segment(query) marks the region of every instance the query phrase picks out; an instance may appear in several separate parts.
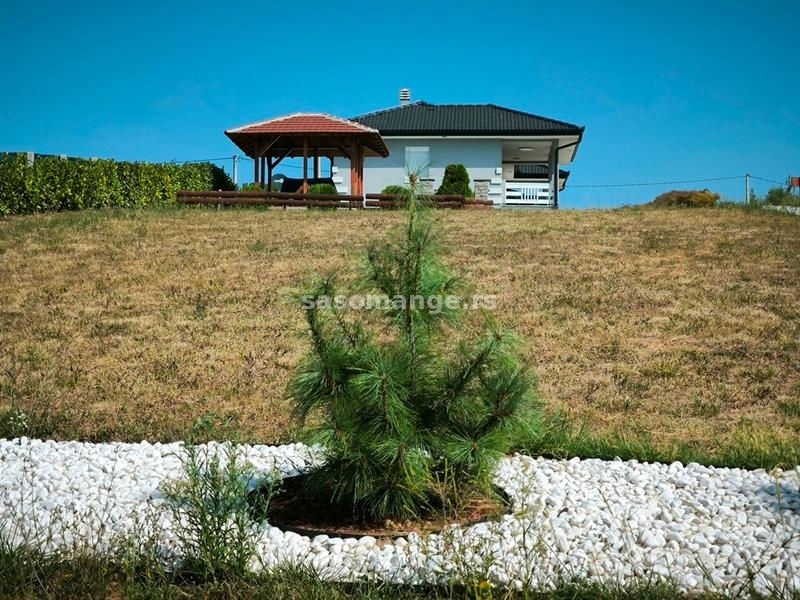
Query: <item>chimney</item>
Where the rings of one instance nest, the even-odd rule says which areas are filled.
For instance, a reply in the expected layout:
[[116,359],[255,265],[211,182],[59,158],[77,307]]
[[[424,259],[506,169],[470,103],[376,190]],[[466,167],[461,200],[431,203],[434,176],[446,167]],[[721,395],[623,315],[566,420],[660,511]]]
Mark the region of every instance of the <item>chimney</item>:
[[408,88],[404,88],[400,90],[400,106],[405,106],[410,104],[411,98],[411,92]]

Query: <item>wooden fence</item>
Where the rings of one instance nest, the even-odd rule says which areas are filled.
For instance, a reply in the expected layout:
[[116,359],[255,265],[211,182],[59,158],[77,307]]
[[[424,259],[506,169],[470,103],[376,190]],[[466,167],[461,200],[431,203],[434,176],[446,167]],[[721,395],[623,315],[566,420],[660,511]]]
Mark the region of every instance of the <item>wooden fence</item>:
[[[365,201],[361,196],[302,193],[290,193],[267,191],[201,191],[181,190],[176,193],[178,204],[217,206],[260,206],[283,207],[342,208],[353,209],[374,208],[396,209],[404,206],[405,200],[402,196],[386,194],[367,194]],[[467,208],[490,208],[493,202],[486,200],[477,200],[455,195],[434,195],[423,197],[436,208],[462,209]]]
[[[448,208],[452,209],[475,208],[491,208],[492,202],[488,200],[484,200],[468,198],[460,195],[428,195],[421,198],[430,203],[434,207],[440,209]],[[400,195],[386,194],[366,194],[365,207],[394,209],[403,207],[405,203],[405,198]]]
[[363,209],[363,200],[360,196],[344,195],[314,194],[287,193],[268,191],[198,191],[182,190],[177,192],[177,202],[181,204],[237,206],[304,207]]

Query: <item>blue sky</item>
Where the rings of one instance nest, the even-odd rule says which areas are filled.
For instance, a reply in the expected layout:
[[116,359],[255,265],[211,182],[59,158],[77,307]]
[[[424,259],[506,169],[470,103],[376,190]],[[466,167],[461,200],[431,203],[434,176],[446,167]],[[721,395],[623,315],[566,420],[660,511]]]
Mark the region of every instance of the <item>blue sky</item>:
[[[413,99],[439,103],[494,103],[587,126],[562,203],[563,208],[610,206],[648,201],[665,189],[706,186],[732,199],[744,198],[744,173],[783,182],[787,175],[800,175],[800,79],[797,68],[797,1],[589,2],[541,2],[509,0],[502,3],[463,1],[419,2],[203,2],[64,2],[3,0],[0,10],[0,51],[4,59],[4,90],[0,95],[0,151],[21,151],[155,161],[204,159],[234,155],[238,150],[223,134],[224,129],[296,111],[324,112],[346,117],[396,105],[400,87],[411,88]],[[734,176],[733,180],[677,185],[617,187],[582,187],[610,184],[692,180]],[[754,188],[762,194],[774,184],[754,179]],[[252,170],[244,165],[243,175],[252,179]]]

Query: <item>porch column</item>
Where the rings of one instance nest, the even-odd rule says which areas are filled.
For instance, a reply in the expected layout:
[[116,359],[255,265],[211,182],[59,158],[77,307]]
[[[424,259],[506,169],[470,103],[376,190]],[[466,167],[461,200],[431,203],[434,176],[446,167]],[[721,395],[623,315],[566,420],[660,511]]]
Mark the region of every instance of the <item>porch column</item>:
[[273,168],[272,157],[268,155],[266,160],[267,170],[267,190],[271,192],[271,186],[273,175]]
[[313,176],[316,180],[320,177],[319,172],[320,172],[319,165],[320,167],[319,160],[318,149],[314,147],[313,156]]
[[559,175],[558,152],[558,140],[554,140],[551,145],[549,164],[549,177],[551,188],[552,200],[553,204],[552,209],[558,209],[559,201]]

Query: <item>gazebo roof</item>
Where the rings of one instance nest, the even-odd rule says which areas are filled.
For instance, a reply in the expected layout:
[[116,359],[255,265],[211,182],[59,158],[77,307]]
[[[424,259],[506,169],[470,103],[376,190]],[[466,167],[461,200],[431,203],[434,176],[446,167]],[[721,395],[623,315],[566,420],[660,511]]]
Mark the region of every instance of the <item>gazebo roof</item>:
[[378,130],[359,123],[320,113],[297,113],[226,130],[225,134],[247,155],[254,158],[262,154],[268,149],[274,155],[282,154],[291,157],[302,156],[304,143],[308,148],[317,150],[321,155],[334,156],[348,156],[348,148],[352,139],[357,136],[363,145],[365,156],[388,157],[389,152]]

